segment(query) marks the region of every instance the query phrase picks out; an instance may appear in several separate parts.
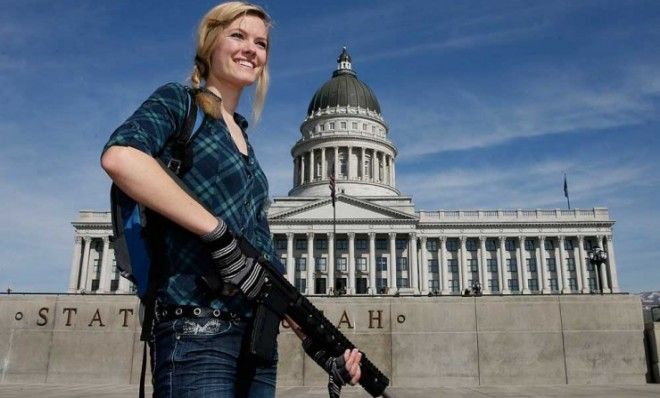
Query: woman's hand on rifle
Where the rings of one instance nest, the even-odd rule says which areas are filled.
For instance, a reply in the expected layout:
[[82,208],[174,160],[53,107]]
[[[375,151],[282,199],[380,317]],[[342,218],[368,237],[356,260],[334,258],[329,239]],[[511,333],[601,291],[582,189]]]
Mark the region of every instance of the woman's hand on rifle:
[[[343,355],[346,369],[349,373],[351,378],[350,379],[349,384],[354,385],[359,382],[361,375],[360,362],[363,354],[356,348],[352,350],[346,350]],[[301,327],[292,319],[289,316],[285,315],[285,321],[302,342],[307,336],[302,331]]]
[[344,354],[344,359],[346,363],[346,368],[351,376],[350,385],[354,385],[358,383],[360,379],[361,375],[360,362],[362,357],[362,353],[356,348],[352,350],[346,350]]

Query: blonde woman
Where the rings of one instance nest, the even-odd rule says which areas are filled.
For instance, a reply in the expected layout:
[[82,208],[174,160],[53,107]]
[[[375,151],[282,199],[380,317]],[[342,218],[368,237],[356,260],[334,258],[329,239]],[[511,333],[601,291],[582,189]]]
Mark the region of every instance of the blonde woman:
[[[214,7],[204,16],[198,28],[196,52],[190,88],[173,82],[160,87],[113,133],[105,147],[101,160],[102,167],[122,191],[151,210],[163,216],[160,247],[159,280],[151,346],[154,397],[273,397],[275,393],[277,354],[267,363],[256,364],[242,353],[241,344],[253,312],[252,300],[263,282],[263,270],[258,264],[247,261],[236,245],[235,235],[240,235],[268,257],[277,258],[270,235],[266,214],[268,183],[248,139],[246,118],[236,112],[243,89],[256,83],[253,111],[254,120],[259,118],[267,92],[270,18],[261,7],[243,2],[228,2]],[[180,176],[183,182],[203,203],[197,202],[172,180],[154,158],[158,157],[165,162],[173,157],[170,141],[182,128],[187,114],[189,92],[204,113],[204,121],[191,141],[192,161],[189,170]],[[359,354],[356,350],[345,355],[346,365],[354,384],[359,378]],[[207,275],[214,275],[223,280],[225,288],[222,292],[213,291],[205,282]]]

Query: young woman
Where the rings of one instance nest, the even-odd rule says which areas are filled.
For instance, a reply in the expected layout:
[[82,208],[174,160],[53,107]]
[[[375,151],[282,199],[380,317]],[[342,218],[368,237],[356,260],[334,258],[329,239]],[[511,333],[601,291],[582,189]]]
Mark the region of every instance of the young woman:
[[[176,83],[169,83],[159,88],[113,133],[105,147],[101,160],[102,166],[117,186],[134,199],[162,216],[162,264],[157,264],[163,276],[158,288],[152,346],[154,397],[274,397],[277,356],[267,364],[257,365],[246,360],[241,350],[243,336],[252,316],[251,298],[255,296],[263,280],[263,271],[259,265],[246,259],[237,246],[235,236],[240,235],[268,257],[276,258],[267,221],[268,183],[248,140],[246,119],[236,111],[243,88],[256,83],[253,114],[258,120],[263,106],[268,84],[269,31],[271,19],[261,7],[243,2],[229,2],[214,7],[203,18],[198,28],[195,62],[191,77],[192,89]],[[173,157],[170,141],[182,128],[187,114],[189,92],[205,115],[204,121],[191,142],[192,166],[180,179],[203,203],[197,202],[172,180],[154,158],[158,157],[165,162]],[[353,385],[360,377],[359,363],[361,354],[355,350],[344,354]],[[213,291],[205,284],[205,277],[212,274],[223,280],[226,287],[221,294]]]

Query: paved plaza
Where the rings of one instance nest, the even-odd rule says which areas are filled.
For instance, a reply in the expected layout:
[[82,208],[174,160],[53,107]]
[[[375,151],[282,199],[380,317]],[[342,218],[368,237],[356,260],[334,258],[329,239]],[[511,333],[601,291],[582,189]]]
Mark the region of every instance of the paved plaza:
[[[423,389],[402,389],[392,388],[391,391],[396,398],[426,398],[431,397],[454,398],[512,398],[516,397],[543,398],[575,397],[584,398],[596,397],[601,398],[628,398],[632,397],[647,398],[660,398],[660,384],[646,384],[648,385],[550,386],[492,386],[470,387],[447,387]],[[0,398],[28,398],[32,397],[45,398],[114,398],[137,397],[138,390],[137,386],[115,385],[63,385],[41,384],[0,384]],[[278,389],[277,398],[321,398],[329,396],[324,389],[304,387]],[[342,394],[343,398],[368,398],[368,394],[358,387],[352,387],[344,390]]]

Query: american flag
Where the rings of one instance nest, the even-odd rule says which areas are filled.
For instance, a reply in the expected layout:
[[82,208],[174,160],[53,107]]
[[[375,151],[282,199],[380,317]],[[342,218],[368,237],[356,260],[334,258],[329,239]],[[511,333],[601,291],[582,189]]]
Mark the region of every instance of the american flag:
[[336,198],[336,188],[335,171],[333,166],[331,177],[330,175],[330,180],[329,185],[332,202],[332,206],[334,207],[335,206]]

